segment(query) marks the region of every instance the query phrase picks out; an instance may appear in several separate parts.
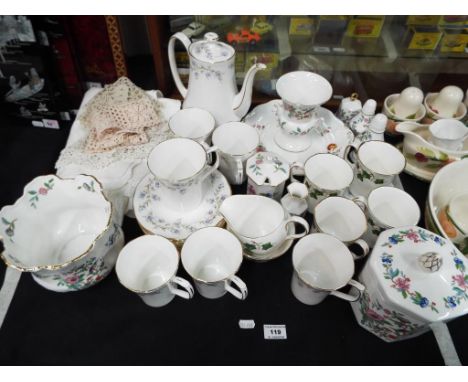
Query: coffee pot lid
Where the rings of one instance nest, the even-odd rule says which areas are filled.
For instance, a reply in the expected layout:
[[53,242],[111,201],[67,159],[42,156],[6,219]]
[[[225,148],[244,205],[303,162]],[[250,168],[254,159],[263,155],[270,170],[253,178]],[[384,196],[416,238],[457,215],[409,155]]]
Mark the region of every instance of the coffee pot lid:
[[450,241],[429,231],[416,226],[409,226],[386,230],[380,234],[372,252],[369,265],[379,286],[380,290],[387,300],[402,311],[409,312],[425,322],[445,321],[468,313],[468,261],[455,247]]
[[217,34],[213,32],[209,32],[204,35],[204,39],[193,43],[189,47],[189,54],[194,58],[200,61],[210,63],[216,63],[226,61],[235,55],[235,51],[233,47],[225,43],[218,41],[219,38]]
[[289,166],[288,162],[275,153],[269,152],[260,152],[248,159],[246,166],[246,170],[248,177],[258,185],[264,185],[277,186],[286,181],[289,177]]

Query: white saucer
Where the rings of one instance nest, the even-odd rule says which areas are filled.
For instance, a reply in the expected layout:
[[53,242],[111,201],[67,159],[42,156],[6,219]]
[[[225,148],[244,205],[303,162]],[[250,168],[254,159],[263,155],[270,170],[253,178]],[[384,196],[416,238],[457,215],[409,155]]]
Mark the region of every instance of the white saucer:
[[[260,256],[255,254],[253,254],[248,251],[244,249],[243,252],[244,257],[250,260],[258,262],[264,262],[272,260],[277,258],[281,256],[287,252],[291,247],[295,239],[289,239],[284,242],[279,248],[271,252],[264,256]],[[295,228],[293,224],[289,224],[288,227],[288,235],[295,233]]]
[[289,151],[282,148],[275,142],[275,137],[280,128],[277,117],[277,109],[281,104],[282,100],[274,100],[261,105],[255,108],[244,118],[244,122],[256,128],[260,136],[261,145],[268,151],[274,152],[287,160],[290,164],[294,162],[300,162],[304,163],[308,158],[317,153],[334,153],[343,156],[345,148],[353,142],[354,136],[350,129],[344,126],[343,122],[336,118],[333,113],[323,107],[319,107],[317,113],[317,118],[323,118],[330,131],[323,136],[315,132],[310,132],[313,136],[312,145],[305,150],[298,152]]
[[136,188],[133,202],[135,215],[138,222],[141,227],[145,232],[162,236],[177,242],[182,242],[192,233],[199,229],[210,226],[218,226],[224,224],[223,218],[219,211],[219,207],[223,200],[232,195],[231,189],[225,177],[220,172],[216,170],[206,180],[210,186],[207,193],[199,207],[192,211],[183,213],[169,209],[161,199],[159,189],[160,185],[159,181],[155,179],[153,175],[149,174],[140,182]]

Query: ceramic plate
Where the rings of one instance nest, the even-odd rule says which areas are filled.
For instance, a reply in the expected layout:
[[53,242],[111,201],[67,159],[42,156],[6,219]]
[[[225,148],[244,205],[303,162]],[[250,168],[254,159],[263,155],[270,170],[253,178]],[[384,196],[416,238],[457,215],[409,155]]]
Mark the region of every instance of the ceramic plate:
[[223,216],[218,212],[219,207],[223,200],[231,195],[231,189],[226,179],[219,171],[215,171],[207,179],[209,186],[208,191],[201,205],[196,209],[190,212],[182,213],[172,210],[167,207],[162,199],[160,191],[160,182],[156,180],[152,174],[148,174],[138,185],[136,189],[133,202],[136,219],[145,232],[162,236],[175,241],[184,241],[190,234],[199,229],[210,226],[218,226],[223,224]]
[[275,140],[275,136],[280,128],[276,117],[277,109],[281,104],[282,100],[273,100],[257,107],[245,117],[244,122],[256,128],[259,132],[261,144],[266,150],[276,153],[291,163],[296,162],[300,162],[304,163],[309,157],[317,153],[334,153],[342,156],[346,147],[353,142],[354,136],[352,132],[338,119],[328,110],[322,107],[318,108],[318,117],[323,118],[330,131],[322,136],[318,133],[312,132],[315,136],[312,145],[306,150],[299,152],[288,151],[278,146]]

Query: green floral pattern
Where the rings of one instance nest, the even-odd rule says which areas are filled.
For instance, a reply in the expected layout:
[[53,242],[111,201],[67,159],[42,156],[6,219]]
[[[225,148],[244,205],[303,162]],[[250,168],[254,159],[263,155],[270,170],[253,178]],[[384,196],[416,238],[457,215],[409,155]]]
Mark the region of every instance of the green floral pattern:
[[366,180],[368,180],[372,182],[377,185],[381,185],[385,183],[383,178],[376,177],[373,173],[367,171],[359,166],[357,166],[357,171],[356,176],[362,183]]
[[9,220],[3,217],[2,216],[1,222],[6,226],[4,232],[11,242],[13,242],[14,233],[15,229],[15,223],[17,219]]
[[83,182],[84,183],[80,186],[78,186],[78,189],[83,189],[90,192],[96,192],[95,187],[95,183],[92,179],[89,183]]
[[323,199],[327,197],[331,197],[338,196],[338,192],[328,192],[317,188],[309,187],[309,196],[314,199],[316,200],[321,199]]
[[46,196],[50,190],[51,191],[54,187],[54,178],[52,178],[47,181],[43,183],[43,186],[36,190],[29,190],[28,193],[30,197],[29,201],[32,208],[37,208],[37,202],[39,201],[39,197],[42,196]]
[[403,271],[397,268],[393,268],[393,255],[385,253],[381,256],[381,262],[384,269],[384,278],[391,281],[391,287],[398,291],[404,299],[410,298],[413,303],[423,308],[429,308],[434,312],[438,313],[435,302],[430,300],[419,292],[411,289],[411,279],[405,275]]
[[359,310],[362,315],[360,323],[367,328],[373,333],[383,339],[388,341],[392,341],[411,335],[417,330],[421,330],[425,327],[411,321],[402,313],[392,310],[384,309],[377,300],[372,300],[366,290],[359,301]]
[[266,158],[264,153],[261,152],[256,155],[254,163],[249,166],[253,173],[258,176],[263,176],[263,171],[262,166],[265,162],[265,160],[270,160],[273,165],[273,173],[277,173],[279,171],[287,174],[288,172],[283,163],[278,157],[270,155]]
[[267,251],[273,248],[273,244],[271,242],[259,243],[255,241],[250,241],[252,242],[243,243],[244,250],[248,252],[257,251]]

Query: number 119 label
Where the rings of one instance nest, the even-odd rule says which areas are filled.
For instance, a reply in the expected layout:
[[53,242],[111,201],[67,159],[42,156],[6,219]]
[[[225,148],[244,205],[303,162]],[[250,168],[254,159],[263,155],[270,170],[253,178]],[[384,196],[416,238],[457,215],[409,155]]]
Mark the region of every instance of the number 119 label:
[[286,329],[286,325],[269,325],[265,324],[264,326],[263,324],[264,332],[264,339],[278,340],[281,339],[287,339]]

